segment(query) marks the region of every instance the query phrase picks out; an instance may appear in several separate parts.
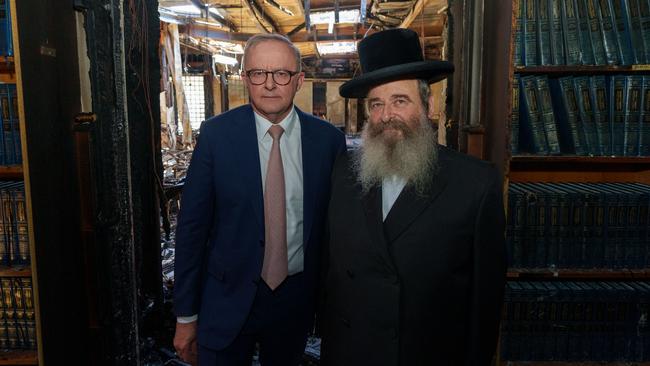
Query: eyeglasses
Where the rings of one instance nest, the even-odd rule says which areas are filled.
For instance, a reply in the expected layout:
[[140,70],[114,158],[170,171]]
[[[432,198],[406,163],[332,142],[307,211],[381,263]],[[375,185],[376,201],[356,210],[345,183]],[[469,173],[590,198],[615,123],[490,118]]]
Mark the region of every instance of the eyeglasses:
[[250,81],[254,85],[260,85],[264,84],[267,80],[269,74],[271,74],[274,82],[279,85],[288,85],[294,75],[299,74],[296,72],[285,70],[268,71],[260,69],[253,69],[245,72],[246,75]]

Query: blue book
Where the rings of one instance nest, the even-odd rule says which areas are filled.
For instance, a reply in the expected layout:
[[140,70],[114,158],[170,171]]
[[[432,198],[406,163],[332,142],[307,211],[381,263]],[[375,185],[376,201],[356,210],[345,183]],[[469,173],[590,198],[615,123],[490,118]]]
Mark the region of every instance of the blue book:
[[548,150],[549,154],[556,155],[561,154],[556,121],[555,119],[547,75],[544,75],[536,77],[536,83],[538,94],[538,99],[540,111],[540,118],[546,134]]
[[593,111],[594,102],[591,87],[591,79],[586,76],[581,76],[579,77],[573,77],[574,85],[577,95],[579,117],[584,129],[588,148],[589,146],[589,155],[596,156],[602,155],[601,148],[601,144]]
[[582,55],[580,33],[580,25],[577,10],[575,6],[575,0],[567,0],[560,3],[560,7],[562,19],[563,39],[563,44],[565,51],[566,65],[578,65],[582,63]]
[[626,121],[627,121],[625,133],[625,156],[639,156],[641,119],[641,110],[643,81],[643,76],[637,75],[628,75],[628,93],[626,113]]
[[520,99],[521,99],[519,86],[520,84],[520,76],[517,74],[515,74],[513,79],[512,92],[512,109],[510,131],[510,139],[511,155],[515,155],[519,154],[519,125],[520,103]]
[[629,65],[636,64],[632,47],[630,18],[627,12],[628,8],[623,5],[624,0],[608,0],[610,10],[611,8],[614,24],[614,32],[618,45],[618,57],[621,65]]
[[513,59],[514,66],[523,66],[524,64],[523,60],[524,38],[524,30],[523,30],[525,14],[525,4],[526,0],[513,0],[513,8],[515,15],[515,27]]
[[582,0],[585,1],[590,30],[590,33],[594,55],[594,61],[596,65],[603,65],[608,63],[608,60],[603,40],[603,36],[602,25],[600,17],[600,12],[598,6],[598,0]]
[[538,55],[537,26],[537,0],[523,0],[522,5],[525,5],[525,14],[523,28],[524,47],[523,51],[524,59],[524,65],[529,66],[535,66],[539,65]]
[[642,156],[650,156],[650,76],[643,76],[643,83],[642,96],[641,107],[642,105],[641,113],[640,140],[639,151]]
[[550,79],[551,94],[553,99],[553,105],[557,119],[559,138],[562,152],[566,154],[574,154],[583,156],[588,155],[588,147],[585,130],[579,116],[578,103],[572,77],[564,77],[559,79]]
[[10,116],[14,151],[15,163],[18,164],[22,164],[22,156],[20,134],[20,126],[19,119],[18,104],[17,91],[16,84],[7,84],[8,90],[9,101],[10,109],[9,108]]
[[562,18],[564,0],[549,0],[550,20],[551,24],[550,39],[552,63],[555,65],[566,65],[567,63],[565,52],[565,45]]
[[540,65],[553,65],[551,50],[551,19],[550,21],[551,13],[550,0],[534,0],[536,3],[538,8],[537,17],[537,43],[539,55]]
[[616,75],[610,78],[610,98],[609,109],[610,107],[609,117],[611,129],[611,140],[612,156],[624,156],[626,143],[627,117],[626,109],[627,105],[628,79],[626,75]]
[[599,9],[599,18],[602,26],[601,28],[604,47],[608,64],[613,65],[617,65],[621,64],[621,60],[619,56],[619,48],[615,31],[614,20],[609,0],[599,0],[594,3]]
[[4,0],[4,4],[6,17],[5,48],[5,56],[13,56],[13,49],[12,30],[11,21],[10,0]]
[[632,62],[635,64],[642,64],[646,63],[645,52],[645,47],[642,32],[641,16],[639,6],[639,0],[618,0],[622,2],[622,7],[625,17],[626,24],[629,31],[628,33],[630,37],[630,45],[632,52]]
[[645,52],[645,62],[650,64],[650,0],[638,0],[639,2],[640,21],[642,30],[641,35],[643,40]]
[[519,121],[520,123],[520,150],[526,151],[533,154],[544,155],[548,154],[548,148],[544,126],[540,118],[540,107],[535,76],[526,76],[521,78],[520,92],[524,96],[521,100]]
[[591,76],[592,98],[594,102],[593,107],[593,112],[599,138],[601,145],[601,151],[603,156],[610,156],[614,153],[612,151],[611,136],[612,132],[611,128],[611,124],[608,93],[610,89],[609,86],[609,81],[607,77],[603,75]]
[[579,29],[579,47],[581,54],[581,62],[585,65],[591,65],[595,64],[594,50],[592,45],[591,32],[591,25],[587,11],[586,0],[567,0],[566,4],[573,3],[578,15]]
[[12,124],[11,117],[11,106],[9,94],[10,92],[8,84],[0,84],[0,105],[2,117],[2,123],[4,146],[5,165],[12,165],[16,164],[15,150],[14,145]]
[[0,55],[4,56],[8,54],[8,48],[7,39],[9,34],[10,28],[10,15],[8,9],[9,0],[0,0]]

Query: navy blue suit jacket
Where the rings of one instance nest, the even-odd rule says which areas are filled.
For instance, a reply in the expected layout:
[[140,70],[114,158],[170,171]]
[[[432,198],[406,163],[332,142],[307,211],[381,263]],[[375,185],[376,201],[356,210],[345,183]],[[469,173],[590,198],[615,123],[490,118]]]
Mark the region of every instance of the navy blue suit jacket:
[[[223,349],[236,337],[248,315],[259,284],[264,252],[264,222],[263,195],[257,136],[252,106],[246,105],[206,120],[202,125],[183,191],[176,235],[174,303],[176,316],[199,314],[198,329],[198,344],[217,350]],[[304,195],[304,287],[295,297],[306,311],[294,320],[303,323],[305,331],[310,328],[313,320],[319,269],[319,255],[330,191],[330,175],[336,156],[345,150],[345,136],[330,124],[302,112],[296,108],[301,125]]]

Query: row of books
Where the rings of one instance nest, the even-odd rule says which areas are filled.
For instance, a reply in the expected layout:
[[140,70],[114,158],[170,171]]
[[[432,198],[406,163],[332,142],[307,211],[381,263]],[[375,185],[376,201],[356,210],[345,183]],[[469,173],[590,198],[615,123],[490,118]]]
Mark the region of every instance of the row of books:
[[515,0],[513,4],[516,16],[514,50],[513,54],[515,66],[562,65],[625,65],[650,63],[650,7],[649,0]]
[[10,0],[0,0],[0,56],[13,56],[12,28],[11,27]]
[[514,361],[574,361],[637,362],[650,360],[650,324],[648,320],[650,309],[650,283],[644,282],[508,282],[504,302],[504,314],[501,326],[501,345],[500,352],[503,360]]
[[650,268],[650,231],[648,226],[650,222],[650,186],[639,183],[510,183],[509,188],[507,230],[508,260],[510,268],[637,269]]
[[26,214],[24,184],[21,180],[20,182],[0,182],[0,264],[8,266],[24,266],[29,265],[30,259],[28,229]]
[[513,84],[513,106],[511,124],[511,153],[516,154],[600,156],[650,156],[650,76],[619,74],[621,75],[605,75],[552,78],[543,75],[515,76]]
[[22,158],[20,134],[20,130],[17,93],[16,84],[8,83],[0,83],[0,120],[2,128],[0,128],[0,165],[14,165],[22,163]]
[[0,279],[0,299],[2,303],[2,308],[0,314],[0,350],[19,349],[36,349],[35,317],[32,282],[30,277],[4,277]]

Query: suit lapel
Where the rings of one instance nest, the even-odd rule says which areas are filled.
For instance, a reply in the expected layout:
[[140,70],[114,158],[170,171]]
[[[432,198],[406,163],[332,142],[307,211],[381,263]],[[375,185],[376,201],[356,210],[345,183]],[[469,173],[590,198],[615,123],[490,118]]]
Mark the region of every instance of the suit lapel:
[[262,238],[263,240],[264,225],[263,194],[257,134],[255,122],[252,108],[249,106],[245,112],[245,116],[240,122],[236,124],[237,130],[232,134],[235,144],[235,149],[240,151],[237,154],[241,160],[241,166],[239,168],[243,177],[244,184],[246,184],[256,220],[261,228]]
[[393,205],[386,218],[384,225],[386,240],[391,243],[401,235],[416,219],[438,196],[445,188],[447,182],[443,174],[439,174],[435,176],[431,186],[423,195],[418,195],[411,184],[407,184],[402,191]]
[[301,128],[302,165],[303,171],[303,241],[305,246],[308,244],[314,218],[314,213],[316,202],[317,193],[320,188],[319,181],[319,174],[321,174],[320,164],[322,156],[319,153],[319,142],[315,135],[312,126],[306,119],[305,115],[297,107],[296,110]]
[[362,202],[366,218],[366,221],[372,244],[378,251],[380,255],[391,270],[395,271],[395,267],[387,246],[384,234],[383,216],[382,209],[382,204],[381,187],[373,187],[368,193],[362,196]]

